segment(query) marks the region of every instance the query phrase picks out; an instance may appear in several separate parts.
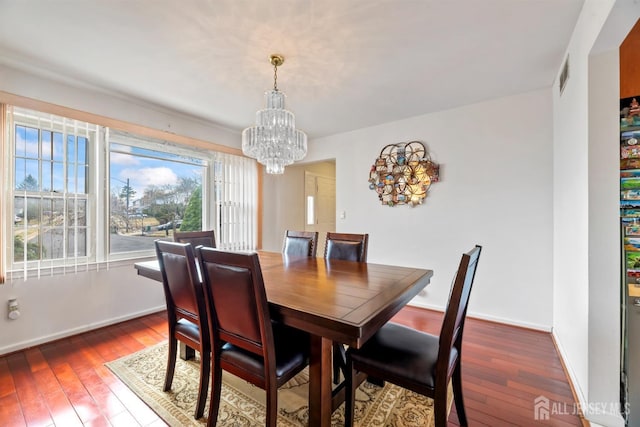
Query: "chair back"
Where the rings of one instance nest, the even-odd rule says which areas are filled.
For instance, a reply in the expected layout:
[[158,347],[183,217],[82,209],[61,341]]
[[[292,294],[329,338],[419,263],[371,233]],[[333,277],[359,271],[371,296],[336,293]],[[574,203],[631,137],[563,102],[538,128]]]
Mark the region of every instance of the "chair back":
[[157,257],[161,272],[169,320],[174,323],[182,317],[200,326],[201,329],[207,327],[206,320],[200,323],[201,313],[207,312],[197,270],[193,248],[190,243],[180,243],[156,240],[155,244]]
[[317,252],[318,232],[299,231],[287,230],[285,233],[282,252],[287,255],[294,256],[302,256],[315,257]]
[[216,243],[214,230],[209,230],[207,231],[187,231],[183,232],[175,231],[173,235],[175,242],[186,243],[191,243],[194,248],[198,246],[202,246],[216,248]]
[[453,361],[451,360],[452,352],[455,351],[456,359],[460,357],[463,332],[469,298],[473,283],[478,262],[482,247],[476,244],[475,248],[463,255],[450,292],[449,299],[439,337],[439,348],[438,359],[436,369],[436,379],[446,381],[447,385],[451,374],[450,369]]
[[328,232],[326,236],[326,240],[324,256],[325,259],[336,259],[360,262],[366,262],[367,258],[368,244],[368,234],[358,234],[338,233]]
[[265,289],[259,260],[257,253],[247,254],[225,252],[200,246],[197,250],[203,281],[203,285],[214,343],[214,348],[218,348],[221,342],[227,342],[261,356],[265,359],[265,366],[270,366],[269,361],[275,362],[273,334]]

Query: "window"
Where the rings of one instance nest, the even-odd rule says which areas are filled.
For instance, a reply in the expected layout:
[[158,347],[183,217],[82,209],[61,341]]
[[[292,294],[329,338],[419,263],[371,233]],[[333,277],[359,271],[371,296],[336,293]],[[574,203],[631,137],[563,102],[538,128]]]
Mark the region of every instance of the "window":
[[315,213],[314,200],[314,196],[307,196],[306,213],[306,225],[315,225]]
[[[207,163],[205,159],[164,151],[154,150],[137,145],[126,145],[135,142],[131,137],[117,133],[109,133],[110,157],[109,166],[110,200],[109,237],[111,254],[154,250],[154,240],[159,239],[172,240],[173,232],[178,229],[185,231],[197,231],[202,229],[203,206],[202,189]],[[146,140],[146,145],[153,141]]]
[[13,194],[12,237],[12,259],[15,265],[24,269],[34,264],[40,267],[64,264],[66,260],[85,262],[88,255],[88,205],[91,199],[88,189],[88,153],[96,137],[97,126],[51,115],[15,108],[9,110],[8,124],[13,160],[11,167],[13,172],[12,189]]
[[8,207],[4,215],[0,272],[10,280],[96,268],[101,263],[115,260],[154,256],[154,239],[171,239],[174,231],[214,229],[221,249],[255,250],[257,238],[257,166],[254,160],[238,156],[206,150],[199,144],[198,148],[126,132],[98,125],[13,106],[0,105],[6,113],[0,144],[7,148],[0,157],[3,179],[9,181],[2,196],[4,206]]

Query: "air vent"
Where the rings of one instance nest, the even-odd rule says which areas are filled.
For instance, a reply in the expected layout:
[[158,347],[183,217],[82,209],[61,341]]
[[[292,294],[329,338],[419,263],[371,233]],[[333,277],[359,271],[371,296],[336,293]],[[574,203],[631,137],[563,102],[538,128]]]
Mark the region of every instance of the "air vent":
[[569,56],[567,56],[562,68],[559,79],[559,89],[561,96],[566,86],[567,82],[569,78]]

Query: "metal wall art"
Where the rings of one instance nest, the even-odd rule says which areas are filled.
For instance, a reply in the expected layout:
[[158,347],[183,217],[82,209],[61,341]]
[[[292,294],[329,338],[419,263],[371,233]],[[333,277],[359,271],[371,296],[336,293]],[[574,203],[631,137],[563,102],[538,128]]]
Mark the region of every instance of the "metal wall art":
[[371,167],[369,178],[369,188],[377,193],[380,201],[389,206],[394,206],[400,204],[406,204],[412,207],[423,203],[431,184],[439,181],[439,165],[432,161],[423,143],[416,141],[403,143],[389,144],[382,149],[379,156]]

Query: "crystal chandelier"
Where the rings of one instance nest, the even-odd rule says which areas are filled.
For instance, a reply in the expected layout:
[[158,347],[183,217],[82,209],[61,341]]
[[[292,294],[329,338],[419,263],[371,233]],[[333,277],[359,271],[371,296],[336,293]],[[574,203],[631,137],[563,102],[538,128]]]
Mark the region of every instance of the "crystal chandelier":
[[266,173],[271,174],[282,174],[286,166],[305,157],[307,150],[307,134],[295,128],[295,119],[294,114],[284,108],[285,94],[279,91],[277,87],[277,67],[283,65],[284,59],[283,55],[271,54],[270,61],[274,68],[274,83],[273,90],[265,91],[266,108],[256,113],[256,125],[245,129],[242,134],[242,150],[245,155],[256,159],[260,163],[266,166]]

